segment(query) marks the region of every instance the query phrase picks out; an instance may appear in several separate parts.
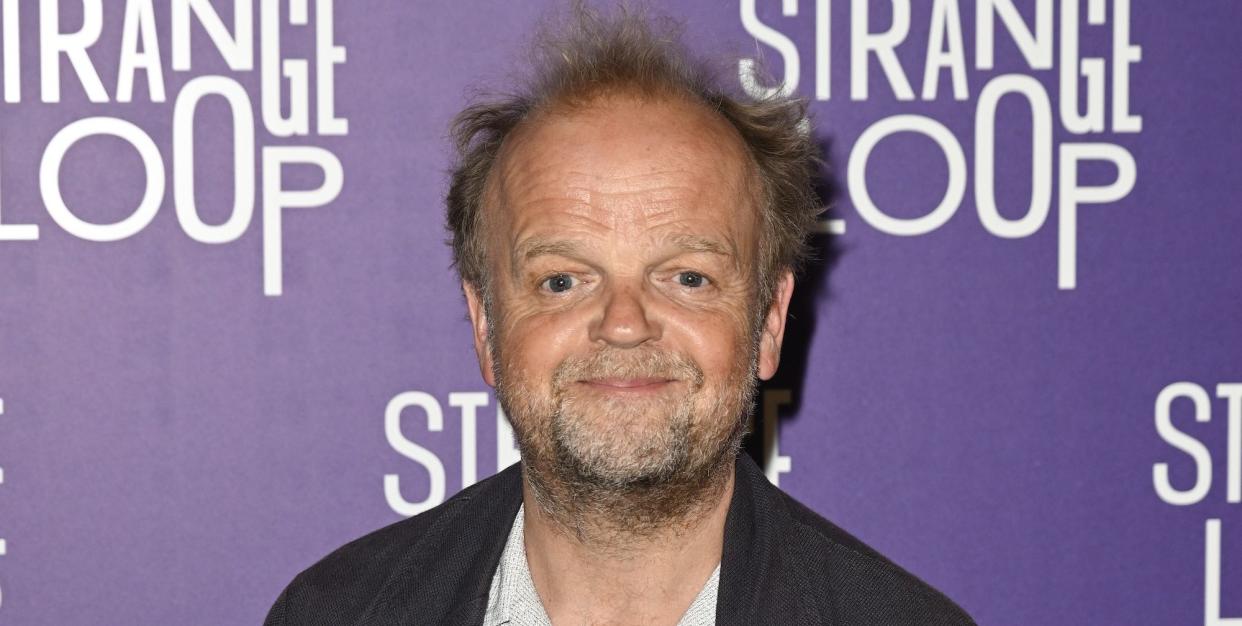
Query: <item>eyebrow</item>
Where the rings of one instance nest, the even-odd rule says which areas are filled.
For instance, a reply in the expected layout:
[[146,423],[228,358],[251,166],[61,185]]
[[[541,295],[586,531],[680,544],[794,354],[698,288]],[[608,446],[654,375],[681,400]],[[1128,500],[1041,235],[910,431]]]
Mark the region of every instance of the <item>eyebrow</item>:
[[737,256],[731,245],[727,246],[714,239],[697,235],[686,234],[671,236],[670,241],[683,250],[691,252],[707,253],[725,256]]
[[548,255],[565,256],[575,256],[581,248],[578,243],[567,240],[550,240],[535,237],[525,240],[515,248],[515,260],[529,261],[536,257]]

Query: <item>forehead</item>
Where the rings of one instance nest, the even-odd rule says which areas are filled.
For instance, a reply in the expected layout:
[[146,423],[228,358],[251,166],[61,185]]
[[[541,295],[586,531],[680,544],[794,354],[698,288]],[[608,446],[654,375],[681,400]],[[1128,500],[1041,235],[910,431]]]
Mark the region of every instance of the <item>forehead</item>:
[[503,228],[511,245],[533,230],[577,226],[632,237],[701,234],[726,239],[741,248],[754,249],[758,235],[752,168],[743,140],[726,120],[696,103],[618,95],[603,97],[586,104],[539,114],[507,139],[489,184],[488,223]]

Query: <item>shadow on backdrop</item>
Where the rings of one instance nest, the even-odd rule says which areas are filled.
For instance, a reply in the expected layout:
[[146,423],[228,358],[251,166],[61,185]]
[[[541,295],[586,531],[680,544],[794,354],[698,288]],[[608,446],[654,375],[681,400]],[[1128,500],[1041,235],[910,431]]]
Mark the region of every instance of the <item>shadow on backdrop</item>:
[[[797,419],[802,413],[803,390],[807,384],[807,369],[810,350],[816,329],[817,312],[831,301],[829,276],[844,252],[837,236],[825,232],[817,232],[810,240],[812,256],[803,271],[795,277],[795,288],[790,302],[779,368],[772,379],[761,384],[757,395],[752,428],[744,443],[745,450],[762,468],[766,447],[773,447],[775,436],[764,437],[769,428],[779,428],[779,424],[769,425],[770,420],[787,423]],[[823,206],[833,208],[844,186],[834,177],[837,171],[831,162],[831,138],[817,134],[816,141],[822,162],[816,183],[816,191]]]

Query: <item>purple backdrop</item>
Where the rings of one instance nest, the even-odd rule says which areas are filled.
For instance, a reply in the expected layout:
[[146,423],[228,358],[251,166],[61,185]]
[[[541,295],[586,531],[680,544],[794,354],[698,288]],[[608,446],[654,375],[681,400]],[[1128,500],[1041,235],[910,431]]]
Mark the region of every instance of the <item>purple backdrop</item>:
[[[0,624],[257,624],[287,580],[336,546],[491,474],[513,454],[478,371],[441,224],[449,121],[474,85],[502,84],[521,63],[522,43],[548,2],[337,2],[327,26],[327,2],[253,2],[250,54],[238,47],[233,67],[201,24],[205,7],[219,11],[225,36],[234,31],[232,3],[214,0],[190,16],[190,70],[175,70],[174,4],[143,2],[61,0],[58,13],[31,1],[2,4],[4,101],[0,109]],[[1241,145],[1237,2],[996,1],[992,65],[981,62],[975,1],[686,0],[666,9],[687,21],[689,39],[702,53],[763,56],[776,77],[812,100],[815,134],[825,140],[837,195],[825,229],[841,229],[831,278],[803,299],[784,374],[764,392],[778,437],[752,444],[782,487],[956,599],[983,624],[1191,624],[1210,618],[1212,580],[1218,584],[1220,617],[1242,618],[1242,400],[1242,216],[1237,207]],[[288,135],[262,113],[297,118],[297,85],[283,80],[283,105],[262,91],[264,56],[308,60],[308,133]],[[995,111],[995,213],[978,209],[980,97],[987,87],[1005,94]],[[153,59],[121,53],[156,45],[165,97],[153,103],[151,70],[138,70],[131,102],[118,102],[119,78]],[[178,217],[176,161],[191,153],[197,227]],[[230,92],[253,131],[253,168],[235,167]],[[192,121],[193,150],[175,148],[174,112],[211,75]],[[163,170],[153,213],[132,216],[152,182],[135,147],[149,141]],[[83,46],[108,102],[93,102],[72,53],[55,55],[56,44]],[[892,40],[862,66],[851,61],[869,40],[851,33],[895,28]],[[893,42],[913,99],[900,98],[881,51]],[[924,89],[929,40],[946,50],[934,97]],[[1095,104],[1079,68],[1100,74],[1099,123],[1071,119]],[[129,128],[130,139],[89,135],[52,160],[75,129]],[[1022,48],[1011,32],[1034,26],[1044,5],[1050,21]],[[77,42],[39,34],[53,16],[64,34],[88,27]],[[60,101],[50,101],[45,53],[59,69]],[[237,195],[254,213],[225,232]],[[879,141],[864,164],[856,147],[866,132]],[[954,93],[954,49],[962,52],[961,94]],[[937,211],[954,178],[963,195]],[[102,7],[98,40],[90,32],[95,4]],[[332,193],[334,161],[344,174],[338,194]],[[69,215],[47,206],[57,189]],[[919,131],[885,134],[905,120]],[[256,177],[235,191],[237,170]],[[857,208],[864,188],[876,210]],[[72,125],[100,115],[122,121]],[[325,188],[315,197],[281,192]]]

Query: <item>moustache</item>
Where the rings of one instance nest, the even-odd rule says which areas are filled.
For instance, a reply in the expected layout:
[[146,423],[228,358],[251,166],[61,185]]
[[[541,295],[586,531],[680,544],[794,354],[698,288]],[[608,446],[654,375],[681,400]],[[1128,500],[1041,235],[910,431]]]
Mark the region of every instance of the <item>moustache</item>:
[[703,372],[696,362],[686,356],[672,352],[651,350],[620,349],[610,348],[579,357],[569,357],[562,361],[554,372],[553,383],[556,388],[563,389],[574,382],[614,378],[627,379],[662,379],[688,382],[693,390],[698,390],[703,384]]

